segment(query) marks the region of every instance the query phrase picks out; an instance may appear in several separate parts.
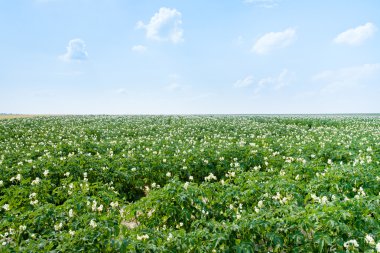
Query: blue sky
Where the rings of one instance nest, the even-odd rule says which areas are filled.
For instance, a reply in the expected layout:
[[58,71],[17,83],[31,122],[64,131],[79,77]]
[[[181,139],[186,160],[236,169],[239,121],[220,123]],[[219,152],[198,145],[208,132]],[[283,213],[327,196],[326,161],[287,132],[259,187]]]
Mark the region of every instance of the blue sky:
[[174,1],[146,0],[0,0],[0,112],[12,113],[61,114],[157,114],[244,113],[380,113],[380,14],[380,1],[374,0],[297,1],[293,0],[244,0]]

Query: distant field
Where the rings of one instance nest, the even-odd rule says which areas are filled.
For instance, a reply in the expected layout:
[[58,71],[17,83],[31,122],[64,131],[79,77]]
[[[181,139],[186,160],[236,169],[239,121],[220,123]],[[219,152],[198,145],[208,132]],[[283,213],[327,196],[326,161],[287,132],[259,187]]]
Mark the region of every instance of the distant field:
[[37,116],[36,115],[16,114],[7,114],[1,115],[0,113],[0,119],[5,119],[20,118],[33,117]]

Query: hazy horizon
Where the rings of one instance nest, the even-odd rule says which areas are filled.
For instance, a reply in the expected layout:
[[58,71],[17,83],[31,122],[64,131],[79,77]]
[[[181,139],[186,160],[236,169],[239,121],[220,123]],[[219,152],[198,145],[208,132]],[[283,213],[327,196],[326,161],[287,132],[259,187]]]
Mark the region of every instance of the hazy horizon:
[[200,1],[104,0],[17,0],[0,2],[0,65],[0,113],[27,114],[92,114],[129,115],[250,114],[375,114],[380,112],[380,40],[379,35],[380,17],[378,13],[380,2],[375,0],[361,1],[357,0],[317,1],[271,0]]

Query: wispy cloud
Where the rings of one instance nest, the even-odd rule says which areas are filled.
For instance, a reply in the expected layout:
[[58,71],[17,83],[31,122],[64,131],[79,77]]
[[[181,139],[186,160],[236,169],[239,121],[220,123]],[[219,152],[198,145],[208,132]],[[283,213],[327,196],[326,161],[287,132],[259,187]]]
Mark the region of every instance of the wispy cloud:
[[120,95],[124,95],[127,94],[127,90],[124,88],[120,88],[116,90],[116,93]]
[[85,42],[81,39],[71,39],[68,44],[66,53],[65,54],[60,56],[60,59],[66,61],[82,61],[87,59],[88,57],[88,55]]
[[170,75],[169,76],[169,84],[164,87],[165,90],[168,91],[172,92],[177,91],[182,91],[190,87],[187,86],[182,84],[181,81],[181,76],[177,74],[172,74]]
[[275,80],[274,85],[274,90],[279,90],[289,85],[294,78],[294,73],[288,71],[288,69],[283,69],[280,74],[279,74]]
[[354,28],[349,29],[337,35],[334,39],[334,43],[339,44],[345,44],[352,45],[356,46],[361,44],[368,39],[373,36],[377,29],[375,25],[369,22],[365,24]]
[[288,69],[283,69],[280,73],[279,75],[275,76],[266,77],[259,80],[255,88],[254,93],[256,95],[257,95],[266,87],[277,91],[289,85],[290,83],[294,78],[294,73],[289,72]]
[[254,52],[258,54],[266,54],[271,52],[271,51],[279,49],[284,48],[290,45],[295,41],[296,37],[296,30],[292,28],[287,28],[287,29],[281,32],[271,32],[264,35],[259,38],[255,43],[252,48],[252,52]]
[[235,88],[242,88],[250,86],[253,82],[253,76],[251,75],[248,76],[242,79],[237,80],[233,85]]
[[244,44],[245,42],[245,40],[243,36],[241,35],[238,36],[238,37],[233,40],[233,42],[236,46],[240,46]]
[[372,81],[370,80],[380,82],[380,62],[375,64],[364,64],[364,65],[345,68],[334,70],[327,70],[317,74],[312,77],[312,81],[319,82],[322,84],[322,92],[334,93],[343,90],[357,87],[365,85]]
[[178,10],[164,7],[161,7],[158,12],[153,15],[150,20],[146,25],[142,20],[137,23],[137,28],[146,30],[146,37],[153,40],[160,41],[169,41],[173,43],[178,43],[184,41],[183,36],[184,31],[181,27],[182,21],[182,14]]
[[147,51],[147,47],[146,47],[142,45],[136,45],[132,47],[131,50],[135,52],[143,53]]
[[171,91],[181,90],[183,88],[180,84],[176,82],[173,82],[171,83],[165,87],[166,90]]
[[278,6],[278,5],[280,1],[281,0],[244,0],[244,3],[254,4],[259,6],[261,7],[268,8],[272,8]]

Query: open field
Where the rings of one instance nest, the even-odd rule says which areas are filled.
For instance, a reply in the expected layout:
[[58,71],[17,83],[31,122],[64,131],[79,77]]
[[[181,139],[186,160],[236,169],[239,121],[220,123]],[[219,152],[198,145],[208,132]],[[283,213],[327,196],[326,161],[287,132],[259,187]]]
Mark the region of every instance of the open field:
[[21,118],[25,118],[34,117],[37,115],[31,115],[15,114],[0,114],[0,120],[2,119],[6,119]]
[[365,116],[320,116],[74,116],[18,118],[0,121],[0,252],[266,252],[380,252],[380,117],[375,115]]

